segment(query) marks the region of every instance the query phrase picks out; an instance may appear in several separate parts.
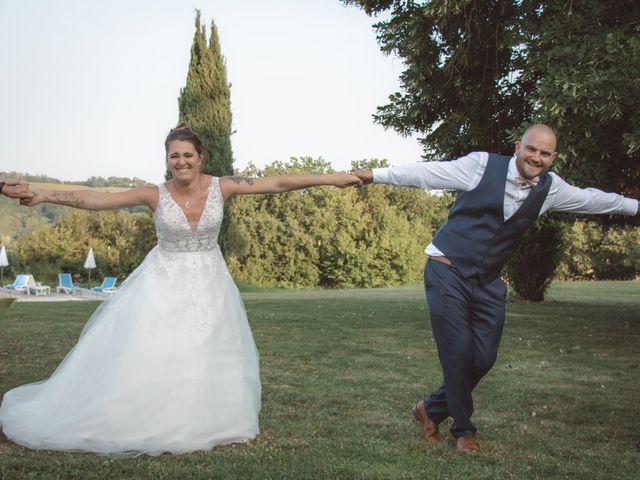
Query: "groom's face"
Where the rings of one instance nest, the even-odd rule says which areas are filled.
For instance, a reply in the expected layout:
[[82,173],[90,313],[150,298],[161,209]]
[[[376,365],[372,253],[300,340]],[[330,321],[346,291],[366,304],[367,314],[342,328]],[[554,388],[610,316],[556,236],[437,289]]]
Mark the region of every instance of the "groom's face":
[[516,166],[520,175],[528,180],[536,177],[547,171],[551,166],[557,155],[556,148],[556,137],[552,132],[540,129],[540,130],[533,129],[525,134],[521,140],[515,143]]

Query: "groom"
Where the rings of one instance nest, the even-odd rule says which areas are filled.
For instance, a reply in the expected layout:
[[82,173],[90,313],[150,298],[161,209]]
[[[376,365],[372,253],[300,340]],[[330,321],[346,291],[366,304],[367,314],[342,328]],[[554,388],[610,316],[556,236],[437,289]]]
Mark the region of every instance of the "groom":
[[510,251],[534,220],[545,211],[561,211],[577,213],[639,215],[639,201],[594,189],[582,189],[569,185],[557,175],[548,171],[556,157],[556,135],[550,127],[539,123],[527,129],[520,141],[515,142],[515,156],[509,157],[483,152],[474,152],[456,160],[440,162],[422,162],[395,167],[353,172],[366,183],[379,183],[433,189],[454,189],[459,192],[447,219],[426,249],[428,260],[425,267],[424,280],[433,335],[436,341],[444,381],[442,385],[414,407],[413,414],[421,424],[423,438],[432,443],[440,443],[439,424],[449,416],[454,419],[450,431],[456,441],[456,447],[463,451],[479,451],[475,427],[471,421],[473,409],[472,391],[483,376],[487,374],[495,362],[504,322],[507,287],[500,277],[501,269]]

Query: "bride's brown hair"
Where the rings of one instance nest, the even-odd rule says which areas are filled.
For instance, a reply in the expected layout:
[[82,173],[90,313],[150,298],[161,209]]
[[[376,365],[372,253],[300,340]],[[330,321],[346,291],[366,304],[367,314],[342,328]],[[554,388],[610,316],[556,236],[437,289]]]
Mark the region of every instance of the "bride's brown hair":
[[198,136],[188,123],[181,123],[171,130],[165,140],[165,151],[168,152],[168,147],[171,142],[175,140],[188,141],[193,144],[198,154],[203,155],[204,151],[202,142]]

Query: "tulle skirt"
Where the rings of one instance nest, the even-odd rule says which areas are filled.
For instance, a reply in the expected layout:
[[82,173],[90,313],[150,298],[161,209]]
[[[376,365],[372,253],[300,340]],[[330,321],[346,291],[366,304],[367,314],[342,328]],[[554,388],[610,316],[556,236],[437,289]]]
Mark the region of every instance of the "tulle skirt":
[[251,440],[259,433],[258,420],[261,390],[258,355],[239,293],[227,269],[219,248],[206,252],[180,253],[164,251],[156,246],[116,292],[96,310],[85,327],[77,343],[48,380],[15,388],[5,394],[0,409],[0,424],[5,435],[14,442],[33,449],[84,451],[109,454],[160,454],[164,452],[179,453],[210,449],[217,445]]

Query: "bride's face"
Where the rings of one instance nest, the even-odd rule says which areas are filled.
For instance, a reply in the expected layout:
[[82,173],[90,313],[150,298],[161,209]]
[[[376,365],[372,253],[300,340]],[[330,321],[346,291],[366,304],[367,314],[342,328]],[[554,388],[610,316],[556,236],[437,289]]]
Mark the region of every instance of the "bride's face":
[[197,151],[192,143],[188,141],[178,140],[174,140],[169,145],[167,151],[167,167],[174,179],[178,181],[188,182],[198,177],[202,166],[203,158]]

